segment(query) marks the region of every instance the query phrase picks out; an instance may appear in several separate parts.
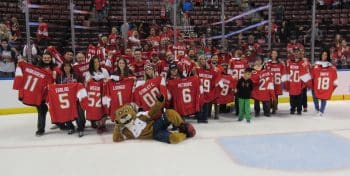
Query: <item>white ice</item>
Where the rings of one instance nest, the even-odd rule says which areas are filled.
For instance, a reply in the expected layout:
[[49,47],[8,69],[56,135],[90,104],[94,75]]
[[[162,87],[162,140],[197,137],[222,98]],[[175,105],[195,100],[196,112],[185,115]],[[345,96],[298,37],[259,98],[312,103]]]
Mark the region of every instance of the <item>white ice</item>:
[[[210,120],[208,124],[194,124],[197,130],[197,136],[179,144],[173,145],[162,143],[152,140],[131,140],[113,144],[110,130],[108,134],[98,135],[93,129],[87,128],[84,137],[78,139],[77,134],[68,135],[63,131],[49,129],[51,126],[48,115],[45,135],[37,138],[34,134],[36,127],[36,114],[25,114],[0,116],[0,176],[21,176],[25,175],[42,176],[90,176],[104,175],[137,176],[143,175],[156,176],[235,176],[255,175],[264,176],[293,176],[297,175],[338,176],[350,175],[350,168],[341,170],[307,171],[290,171],[259,168],[252,168],[241,164],[233,157],[229,155],[217,141],[221,137],[289,133],[327,131],[341,136],[350,140],[350,119],[349,115],[350,101],[336,101],[328,103],[324,116],[320,117],[313,114],[313,108],[309,108],[309,111],[301,116],[289,116],[288,111],[288,104],[281,104],[279,114],[270,118],[263,117],[253,118],[251,123],[237,122],[237,118],[232,114],[221,115],[220,120]],[[308,106],[312,107],[311,101]]]

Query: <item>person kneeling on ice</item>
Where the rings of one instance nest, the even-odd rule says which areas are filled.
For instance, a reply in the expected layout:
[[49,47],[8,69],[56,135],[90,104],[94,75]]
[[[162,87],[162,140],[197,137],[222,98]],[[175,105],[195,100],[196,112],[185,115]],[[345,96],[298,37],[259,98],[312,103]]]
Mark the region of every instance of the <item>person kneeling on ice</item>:
[[[157,101],[150,111],[142,111],[137,113],[131,104],[127,104],[123,106],[116,110],[115,115],[115,125],[113,135],[113,142],[119,142],[128,139],[154,139],[158,141],[174,144],[178,143],[188,138],[195,136],[196,132],[194,128],[191,124],[184,122],[181,117],[176,111],[171,109],[167,109],[164,113],[161,112],[163,108],[164,101],[164,97],[165,96],[161,95],[157,97]],[[170,124],[179,129],[178,131],[174,132],[169,132],[168,127]]]

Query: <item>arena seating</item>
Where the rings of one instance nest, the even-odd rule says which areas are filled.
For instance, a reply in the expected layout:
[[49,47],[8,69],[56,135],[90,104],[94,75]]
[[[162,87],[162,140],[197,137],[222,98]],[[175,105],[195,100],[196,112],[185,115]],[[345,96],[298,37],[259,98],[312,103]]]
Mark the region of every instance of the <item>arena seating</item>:
[[[51,44],[63,47],[70,47],[70,28],[69,5],[69,0],[31,0],[32,4],[51,5],[49,9],[30,9],[30,20],[36,22],[39,16],[43,16],[45,20],[49,23],[49,34],[52,40]],[[350,33],[347,32],[350,26],[349,22],[350,14],[350,9],[326,9],[318,10],[317,17],[317,21],[321,22],[320,27],[324,35],[322,43],[327,46],[332,46],[335,34],[339,33],[348,39],[350,38]],[[112,26],[121,25],[123,20],[122,11],[122,1],[110,1],[110,5],[108,22],[91,22],[90,26],[96,28],[88,29],[76,29],[76,38],[78,50],[85,49],[89,43],[95,43],[99,33],[108,34]],[[163,3],[161,0],[155,0],[151,1],[147,4],[145,0],[135,0],[131,1],[127,1],[127,20],[133,22],[138,22],[142,21],[151,22],[154,20],[160,20],[160,13]],[[289,21],[293,22],[299,26],[304,26],[302,33],[306,33],[306,30],[310,28],[311,18],[311,11],[307,5],[307,0],[294,1],[286,0],[273,0],[274,8],[282,4],[285,9],[284,18]],[[221,20],[221,11],[220,7],[216,8],[206,8],[203,6],[195,6],[193,11],[190,13],[192,24],[194,24],[199,31],[204,31],[210,23]],[[17,17],[21,25],[22,38],[15,43],[17,47],[23,46],[25,42],[25,26],[24,15],[19,7],[18,0],[5,0],[0,3],[0,11],[11,16]],[[237,15],[243,12],[239,5],[232,1],[225,1],[225,17],[231,17]],[[231,32],[251,24],[249,17],[236,22],[227,23],[226,31]],[[93,0],[74,0],[76,9],[89,11],[93,11]],[[85,21],[89,19],[89,15],[75,14],[75,25],[83,25]],[[253,0],[256,6],[262,6],[267,4],[269,0]],[[31,36],[35,36],[36,26],[31,26]],[[272,47],[285,48],[286,44],[282,43]],[[306,49],[310,48],[310,42],[306,42]],[[256,31],[249,31],[243,34],[253,33]],[[281,52],[283,56],[286,52],[282,50]],[[219,27],[215,31],[220,32]],[[236,41],[234,36],[232,41]]]

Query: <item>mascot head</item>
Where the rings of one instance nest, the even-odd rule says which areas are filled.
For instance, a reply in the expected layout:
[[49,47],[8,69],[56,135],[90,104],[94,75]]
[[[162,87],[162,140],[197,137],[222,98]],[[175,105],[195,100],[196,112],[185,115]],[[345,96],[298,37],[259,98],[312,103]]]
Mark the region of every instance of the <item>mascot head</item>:
[[136,113],[132,105],[128,104],[125,105],[116,110],[115,115],[115,122],[122,125],[125,125],[131,122],[132,120],[136,118]]

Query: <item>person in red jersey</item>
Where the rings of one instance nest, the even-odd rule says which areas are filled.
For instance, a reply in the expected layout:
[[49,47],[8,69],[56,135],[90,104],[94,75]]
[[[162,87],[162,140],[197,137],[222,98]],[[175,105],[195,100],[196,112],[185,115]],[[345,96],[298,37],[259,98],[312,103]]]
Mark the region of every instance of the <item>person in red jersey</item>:
[[[65,124],[68,128],[69,129],[68,134],[72,134],[75,132],[75,128],[72,122],[75,119],[78,126],[77,130],[79,134],[79,137],[81,137],[85,134],[83,133],[85,126],[85,116],[81,114],[85,113],[84,112],[80,103],[85,96],[87,100],[87,94],[83,84],[79,85],[73,85],[57,86],[60,87],[70,87],[76,91],[70,90],[73,92],[67,91],[63,91],[65,92],[69,92],[65,95],[77,93],[78,97],[72,96],[74,97],[63,97],[60,99],[65,98],[65,105],[63,106],[67,106],[67,107],[60,109],[66,112],[70,112],[73,114],[68,115],[66,115],[73,119],[66,119]],[[61,74],[57,74],[56,84],[78,83],[78,77],[74,72],[73,68],[70,62],[66,61],[61,65]],[[63,93],[50,90],[54,97],[55,96],[64,96]],[[54,114],[60,112],[59,108],[57,112],[51,112],[51,108],[50,109],[50,113],[52,117],[54,115],[59,116],[57,115],[62,116],[62,114]],[[56,105],[57,105],[57,102],[51,102],[50,108]],[[74,106],[69,106],[69,104],[71,104]],[[68,101],[70,102],[68,104],[67,101]],[[79,100],[76,99],[78,98]],[[49,102],[51,101],[50,99]],[[61,121],[62,122],[65,120]]]
[[193,76],[185,78],[182,78],[178,72],[178,69],[176,64],[171,64],[169,70],[167,86],[170,95],[168,99],[171,99],[173,108],[181,115],[183,116],[187,116],[192,115],[198,112],[200,107],[199,103],[200,99],[199,97],[200,95],[200,91],[199,87],[200,81],[198,77],[199,76]]
[[201,105],[201,109],[197,116],[197,122],[200,123],[208,123],[209,109],[211,107],[211,103],[215,100],[215,92],[217,87],[218,81],[220,78],[220,73],[216,71],[215,70],[215,69],[208,64],[206,59],[204,55],[200,55],[198,59],[198,63],[199,67],[197,69],[196,67],[196,72],[200,79],[201,83],[201,99],[202,97]]
[[246,53],[248,62],[250,63],[254,63],[257,56],[260,56],[262,53],[262,49],[260,45],[261,44],[256,43],[253,35],[249,35],[248,38],[247,42],[246,44],[242,46],[244,53]]
[[290,110],[290,114],[295,114],[296,110],[298,115],[301,115],[302,107],[302,90],[306,85],[306,84],[311,78],[311,77],[308,71],[305,66],[306,65],[302,58],[302,55],[299,48],[294,48],[293,51],[294,55],[294,59],[289,62],[287,62],[286,70],[289,77],[289,81],[286,82],[286,86],[289,92],[290,98],[290,103],[291,107]]
[[[216,96],[215,103],[220,105],[220,112],[227,112],[227,109],[226,104],[234,101],[235,93],[236,89],[237,79],[231,75],[227,73],[228,69],[228,63],[222,63],[221,65],[222,67],[221,78],[219,82],[219,88],[216,92],[217,95]],[[216,116],[213,117],[219,118],[217,114]],[[218,108],[215,112],[219,112]]]
[[142,55],[141,50],[138,49],[134,51],[134,56],[135,60],[132,64],[131,62],[130,68],[133,72],[136,77],[137,80],[144,80],[144,75],[145,73],[144,66],[146,62],[142,59]]
[[46,104],[47,92],[47,86],[53,83],[56,78],[56,64],[54,64],[51,55],[48,53],[44,53],[41,60],[39,60],[38,66],[34,66],[30,64],[24,63],[26,62],[20,61],[16,70],[16,74],[13,87],[15,90],[19,90],[19,97],[21,101],[25,104],[31,105],[36,107],[38,114],[37,131],[35,132],[36,136],[42,136],[45,132],[46,116],[48,109]]
[[139,108],[139,110],[147,111],[151,109],[151,107],[155,105],[156,101],[156,97],[161,94],[165,96],[167,95],[167,93],[165,80],[166,79],[159,76],[155,76],[155,72],[153,67],[152,64],[148,63],[144,65],[145,73],[144,77],[145,77],[144,81],[137,81],[136,86],[133,97],[134,98],[133,100]]
[[336,68],[330,63],[329,55],[327,51],[323,51],[322,53],[321,51],[321,60],[316,62],[314,66],[311,71],[311,74],[313,86],[312,88],[313,100],[316,112],[319,116],[323,116],[324,113],[326,108],[327,100],[329,100],[330,99],[333,92],[337,86],[338,85]]
[[[230,60],[229,63],[228,74],[232,75],[234,77],[238,80],[243,76],[245,69],[249,67],[249,65],[245,57],[240,51],[236,51],[235,53],[235,57]],[[239,114],[239,104],[237,96],[235,99],[235,113],[237,117]]]
[[264,64],[263,66],[262,61],[262,59],[258,58],[256,61],[252,75],[253,86],[252,97],[254,100],[254,105],[255,117],[259,117],[260,115],[260,102],[262,102],[263,106],[264,116],[269,117],[270,117],[271,101],[275,99],[275,94],[274,89],[273,78],[271,73],[270,70],[266,69]]
[[119,50],[119,43],[120,43],[119,41],[120,37],[119,37],[117,28],[116,27],[112,27],[112,29],[110,35],[108,36],[107,49],[110,50]]
[[84,77],[85,74],[88,70],[89,66],[89,62],[86,61],[85,55],[81,52],[79,52],[78,54],[77,52],[75,59],[75,63],[73,65],[73,69],[75,74],[76,74],[78,82],[84,83]]
[[97,132],[102,134],[105,130],[106,132],[105,121],[106,121],[104,109],[103,109],[101,101],[102,101],[103,89],[103,81],[107,81],[109,75],[108,71],[104,68],[101,67],[99,58],[95,56],[90,60],[89,65],[89,70],[85,75],[85,80],[86,88],[88,92],[88,98],[89,102],[88,106],[86,110],[86,119],[91,121],[91,125],[93,128],[97,128]]
[[290,38],[289,44],[288,42],[286,49],[287,51],[287,59],[288,61],[292,59],[293,59],[294,55],[293,52],[294,48],[298,48],[300,49],[305,47],[300,43],[298,43],[295,35],[292,35]]
[[38,19],[39,24],[37,30],[37,35],[36,33],[37,41],[39,46],[44,46],[44,47],[48,46],[49,35],[48,32],[48,24],[44,22],[44,18],[40,16]]
[[266,69],[270,70],[271,74],[272,74],[274,86],[275,96],[275,100],[272,100],[271,103],[272,114],[275,114],[278,108],[278,96],[281,95],[282,95],[282,85],[288,78],[286,72],[286,67],[284,63],[278,59],[278,51],[273,49],[271,52],[271,60],[268,60],[267,64],[266,62]]
[[[219,64],[219,58],[217,54],[215,54],[211,57],[210,62],[210,66],[217,72],[221,74],[223,72],[223,68]],[[215,101],[213,102],[214,108],[214,119],[219,119],[218,115],[219,113],[219,106]],[[209,114],[210,116],[212,111],[212,107],[210,104],[209,110]],[[218,93],[216,96],[220,96]],[[219,84],[222,86],[223,86],[223,84]]]
[[150,31],[150,35],[147,38],[148,42],[151,44],[151,48],[155,49],[159,49],[160,41],[160,36],[156,34],[156,29],[157,28],[151,27]]

